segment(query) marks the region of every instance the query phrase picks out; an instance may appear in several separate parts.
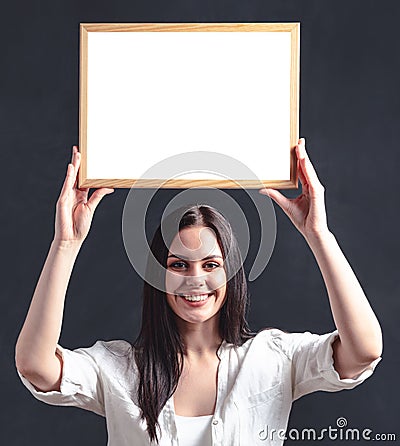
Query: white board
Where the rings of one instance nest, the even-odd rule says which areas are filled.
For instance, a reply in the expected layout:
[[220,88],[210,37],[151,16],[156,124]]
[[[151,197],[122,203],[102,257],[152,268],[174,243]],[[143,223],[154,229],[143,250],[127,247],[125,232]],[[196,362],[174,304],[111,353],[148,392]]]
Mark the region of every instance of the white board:
[[[292,148],[297,143],[298,134],[291,134],[297,130],[298,96],[293,104],[293,91],[298,92],[298,76],[293,74],[293,61],[298,59],[293,43],[293,26],[287,26],[287,31],[235,31],[235,24],[226,32],[207,27],[185,30],[180,23],[178,31],[170,24],[166,31],[143,30],[144,24],[125,24],[125,31],[101,30],[101,25],[84,26],[86,60],[81,65],[81,150],[84,157],[86,170],[80,182],[94,181],[96,186],[131,187],[134,180],[144,178],[156,180],[158,186],[170,178],[152,178],[151,167],[167,158],[186,153],[202,151],[206,161],[209,151],[209,170],[184,169],[176,174],[174,180],[188,180],[174,183],[174,187],[186,187],[190,184],[219,184],[226,181],[226,174],[213,161],[213,153],[225,155],[227,164],[233,158],[246,166],[234,179],[242,182],[256,177],[270,186],[272,182],[286,183],[288,188],[293,183]],[[248,170],[255,174],[249,179]]]

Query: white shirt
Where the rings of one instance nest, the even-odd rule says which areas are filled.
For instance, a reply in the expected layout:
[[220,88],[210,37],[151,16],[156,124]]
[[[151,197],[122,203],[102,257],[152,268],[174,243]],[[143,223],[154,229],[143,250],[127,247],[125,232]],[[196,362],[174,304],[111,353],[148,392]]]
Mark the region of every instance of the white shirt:
[[[333,366],[332,349],[331,345],[338,335],[337,331],[321,335],[309,333],[286,333],[276,328],[262,331],[238,348],[223,341],[217,352],[219,358],[216,407],[211,424],[212,446],[283,445],[281,438],[265,439],[265,431],[286,429],[292,402],[304,395],[319,390],[330,392],[353,388],[370,376],[381,358],[377,358],[359,376],[349,379],[341,379]],[[147,435],[145,422],[141,419],[135,391],[138,377],[131,344],[125,341],[97,341],[92,347],[70,350],[57,346],[58,351],[62,354],[64,363],[60,391],[39,392],[18,372],[24,384],[36,398],[49,404],[65,406],[75,406],[92,411],[106,418],[108,434],[108,446],[147,446],[151,444]],[[158,418],[162,434],[159,446],[179,446],[174,405],[172,396],[164,406]]]
[[180,446],[212,446],[212,433],[211,424],[213,415],[209,415],[192,417],[180,416],[175,414],[175,422],[177,427],[177,431],[179,443]]

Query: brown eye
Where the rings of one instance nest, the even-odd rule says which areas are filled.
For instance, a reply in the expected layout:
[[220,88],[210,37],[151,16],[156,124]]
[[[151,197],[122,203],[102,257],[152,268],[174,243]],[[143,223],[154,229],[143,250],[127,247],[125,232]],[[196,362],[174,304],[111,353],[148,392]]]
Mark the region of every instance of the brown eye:
[[181,270],[187,267],[186,263],[182,261],[177,261],[172,263],[168,266],[171,268]]
[[207,269],[214,269],[220,267],[221,265],[215,262],[208,262],[203,266]]

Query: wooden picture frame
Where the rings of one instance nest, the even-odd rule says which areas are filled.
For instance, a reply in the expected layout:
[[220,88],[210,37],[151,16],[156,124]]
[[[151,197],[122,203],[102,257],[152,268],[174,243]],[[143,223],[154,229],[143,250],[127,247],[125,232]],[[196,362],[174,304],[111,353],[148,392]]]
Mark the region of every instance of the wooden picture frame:
[[[299,137],[299,23],[81,23],[80,28],[80,89],[79,146],[82,158],[79,176],[79,187],[110,187],[119,188],[142,187],[186,188],[191,187],[246,188],[271,187],[283,189],[298,188],[297,164],[294,149]],[[172,178],[149,178],[143,173],[158,161],[177,154],[197,151],[214,152],[234,158],[248,167],[259,178],[227,178],[217,172],[197,172]]]

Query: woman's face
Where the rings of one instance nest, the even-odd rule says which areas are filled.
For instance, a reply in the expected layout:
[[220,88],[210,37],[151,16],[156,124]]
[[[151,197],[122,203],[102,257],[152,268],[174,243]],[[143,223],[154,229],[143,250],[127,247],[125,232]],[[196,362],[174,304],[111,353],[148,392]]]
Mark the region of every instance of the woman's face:
[[191,226],[181,230],[174,239],[170,247],[167,260],[166,285],[166,294],[168,303],[176,315],[187,322],[196,323],[204,322],[217,314],[224,302],[226,293],[226,276],[222,253],[213,230],[207,227],[199,226]]

